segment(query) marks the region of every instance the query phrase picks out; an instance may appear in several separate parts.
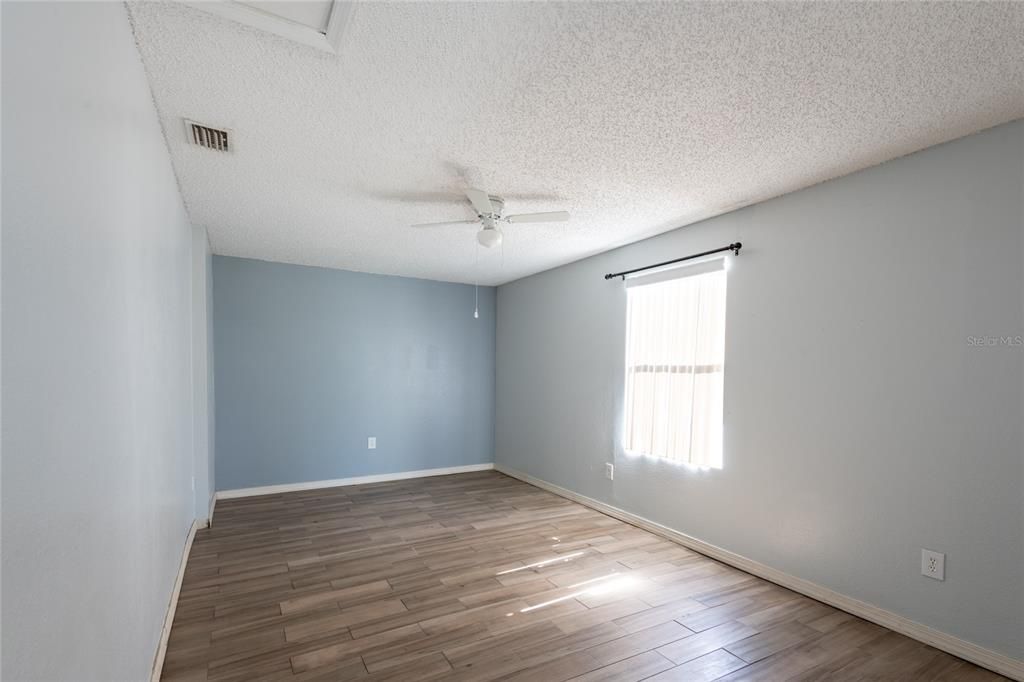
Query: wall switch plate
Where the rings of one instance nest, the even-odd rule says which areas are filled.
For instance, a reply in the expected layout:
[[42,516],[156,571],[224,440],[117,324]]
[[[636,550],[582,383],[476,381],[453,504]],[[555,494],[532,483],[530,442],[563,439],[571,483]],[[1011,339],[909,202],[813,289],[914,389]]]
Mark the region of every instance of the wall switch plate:
[[368,437],[367,442],[367,448],[371,450],[376,449],[377,445],[377,441],[376,437]]
[[944,577],[945,554],[936,552],[926,549],[921,549],[921,573],[925,576],[936,580],[943,581]]
[[605,463],[605,477],[609,480],[613,480],[614,476],[614,465],[611,463]]

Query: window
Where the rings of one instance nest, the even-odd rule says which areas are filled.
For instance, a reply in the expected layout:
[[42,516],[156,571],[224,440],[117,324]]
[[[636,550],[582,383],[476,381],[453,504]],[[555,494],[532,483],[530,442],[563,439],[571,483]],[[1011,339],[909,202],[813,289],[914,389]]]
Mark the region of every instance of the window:
[[627,330],[625,422],[625,448],[628,452],[659,457],[693,466],[721,468],[722,464],[726,276],[723,259],[627,279]]

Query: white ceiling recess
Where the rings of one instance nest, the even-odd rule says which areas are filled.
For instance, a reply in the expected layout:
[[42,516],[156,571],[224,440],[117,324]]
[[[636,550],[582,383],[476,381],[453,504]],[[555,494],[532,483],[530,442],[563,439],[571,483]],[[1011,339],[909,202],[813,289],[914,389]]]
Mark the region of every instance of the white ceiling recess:
[[338,51],[347,20],[351,3],[338,0],[181,0],[186,4],[205,12],[320,49],[333,53]]
[[[480,282],[502,283],[1024,116],[1024,3],[368,3],[350,4],[335,53],[181,3],[140,2],[128,5],[191,219],[207,227],[215,253],[448,281],[474,281],[474,227],[410,228],[411,224],[473,217],[462,190],[475,186],[505,198],[508,212],[571,211],[569,222],[511,225],[505,229],[504,248],[481,252]],[[225,153],[190,145],[183,119],[231,131],[231,152]]]

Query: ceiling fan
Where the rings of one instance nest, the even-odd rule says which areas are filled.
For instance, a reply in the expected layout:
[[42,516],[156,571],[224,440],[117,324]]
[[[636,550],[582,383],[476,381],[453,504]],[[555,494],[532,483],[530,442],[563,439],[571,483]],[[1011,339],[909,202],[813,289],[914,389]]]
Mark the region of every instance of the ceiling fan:
[[480,225],[481,229],[477,234],[477,240],[482,246],[489,248],[499,245],[503,236],[499,227],[500,223],[556,222],[569,220],[569,212],[563,211],[523,214],[504,215],[504,200],[481,190],[472,188],[464,191],[477,214],[478,219],[417,224],[412,227],[427,227],[457,225]]

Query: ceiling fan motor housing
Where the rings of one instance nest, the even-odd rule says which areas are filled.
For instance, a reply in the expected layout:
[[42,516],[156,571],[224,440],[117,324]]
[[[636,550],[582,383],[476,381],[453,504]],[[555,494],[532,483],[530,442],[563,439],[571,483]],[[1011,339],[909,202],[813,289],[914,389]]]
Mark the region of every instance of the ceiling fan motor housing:
[[562,211],[505,215],[504,210],[505,203],[502,198],[474,188],[464,190],[477,215],[477,220],[461,220],[437,223],[424,223],[413,227],[428,227],[471,224],[479,224],[483,227],[477,234],[477,242],[486,248],[492,248],[502,243],[503,235],[498,226],[502,223],[552,222],[566,221],[570,217],[568,212]]

